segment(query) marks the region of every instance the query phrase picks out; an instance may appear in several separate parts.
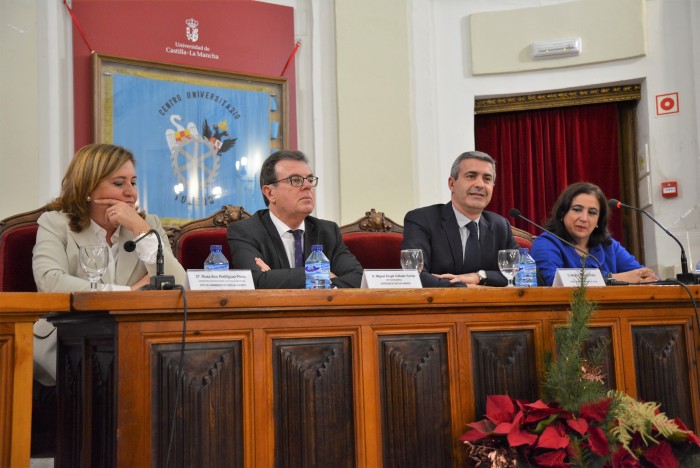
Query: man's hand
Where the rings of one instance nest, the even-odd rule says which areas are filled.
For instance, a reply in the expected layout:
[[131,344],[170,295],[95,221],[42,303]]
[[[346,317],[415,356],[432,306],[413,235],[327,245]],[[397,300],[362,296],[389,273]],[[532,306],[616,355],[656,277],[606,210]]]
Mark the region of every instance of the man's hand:
[[448,273],[446,274],[434,274],[432,275],[440,279],[449,279],[451,284],[460,282],[469,285],[478,285],[480,280],[477,273],[470,273],[457,275]]
[[256,265],[262,270],[260,271],[266,272],[270,270],[271,268],[260,258],[256,257],[255,260]]

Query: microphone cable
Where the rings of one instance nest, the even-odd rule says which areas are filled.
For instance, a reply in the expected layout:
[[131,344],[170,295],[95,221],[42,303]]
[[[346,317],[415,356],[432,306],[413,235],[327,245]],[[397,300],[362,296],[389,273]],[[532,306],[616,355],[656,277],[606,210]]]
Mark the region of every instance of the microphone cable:
[[700,318],[697,305],[693,295],[687,285],[678,279],[668,278],[669,279],[662,280],[646,283],[627,283],[633,285],[638,285],[642,286],[647,285],[678,285],[682,287],[687,293],[690,298],[693,308],[695,316],[696,324],[698,332],[700,333]]
[[181,345],[177,377],[177,385],[175,402],[174,403],[168,444],[165,467],[168,468],[170,460],[171,452],[174,438],[174,434],[176,423],[177,410],[182,388],[182,379],[184,371],[184,355],[186,343],[187,313],[187,297],[185,288],[182,285],[174,284],[171,289],[177,289],[182,291],[183,303],[183,324]]

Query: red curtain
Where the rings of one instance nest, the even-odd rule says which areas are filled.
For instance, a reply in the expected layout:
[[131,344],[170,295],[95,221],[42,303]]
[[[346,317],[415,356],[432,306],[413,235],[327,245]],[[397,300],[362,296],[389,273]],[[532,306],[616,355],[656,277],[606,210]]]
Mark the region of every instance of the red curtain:
[[[560,108],[475,115],[475,135],[476,149],[490,154],[497,161],[497,179],[489,210],[508,216],[509,210],[514,207],[520,210],[524,216],[540,224],[545,221],[561,191],[569,184],[580,181],[588,181],[600,186],[608,198],[620,198],[618,134],[618,107],[613,103]],[[621,231],[619,217],[611,216],[610,231],[618,239]],[[536,235],[540,234],[539,230],[521,221],[515,221],[509,217],[511,223]]]

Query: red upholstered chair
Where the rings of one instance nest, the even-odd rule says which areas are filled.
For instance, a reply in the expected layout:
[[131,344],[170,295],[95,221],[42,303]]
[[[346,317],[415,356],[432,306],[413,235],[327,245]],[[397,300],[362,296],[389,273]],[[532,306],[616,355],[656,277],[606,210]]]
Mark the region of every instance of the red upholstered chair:
[[210,252],[210,245],[217,244],[222,245],[222,251],[229,261],[231,268],[236,267],[231,262],[231,255],[227,239],[227,225],[233,222],[252,216],[240,206],[225,205],[220,210],[208,217],[191,221],[179,227],[167,227],[172,249],[174,254],[185,270],[190,269],[202,269],[204,263]]
[[38,227],[36,222],[39,217],[46,209],[43,207],[36,210],[11,216],[0,221],[0,291],[11,292],[36,292],[36,287],[33,276],[32,265],[32,251],[35,244]]
[[383,211],[378,213],[373,207],[365,216],[352,223],[340,227],[344,243],[355,256],[362,266],[367,269],[400,269],[400,253],[403,236],[403,227],[384,215]]
[[526,248],[531,249],[535,236],[534,236],[528,232],[518,228],[512,227],[512,230],[514,238],[521,248]]

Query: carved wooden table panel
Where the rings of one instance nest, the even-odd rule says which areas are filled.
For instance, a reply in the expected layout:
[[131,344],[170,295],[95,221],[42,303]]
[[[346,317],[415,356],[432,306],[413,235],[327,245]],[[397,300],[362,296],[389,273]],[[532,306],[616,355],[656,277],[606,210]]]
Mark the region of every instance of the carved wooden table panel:
[[[59,398],[66,395],[64,425],[58,466],[163,466],[168,455],[170,430],[176,420],[169,466],[360,466],[458,466],[464,462],[463,448],[457,440],[468,422],[481,418],[487,394],[507,392],[517,398],[537,399],[545,351],[554,349],[554,330],[565,323],[572,290],[567,288],[505,289],[460,290],[202,291],[188,293],[187,343],[178,404],[177,399],[183,302],[180,291],[160,291],[133,293],[75,293],[72,312],[53,320],[58,326],[62,360]],[[680,287],[589,287],[589,297],[600,303],[592,321],[593,334],[588,345],[593,348],[610,339],[605,366],[609,385],[644,399],[661,401],[670,416],[678,416],[697,430],[700,425],[698,370],[699,338],[689,297]],[[85,429],[76,428],[75,414],[79,414]],[[690,288],[697,298],[700,288]]]
[[31,441],[32,391],[33,381],[33,323],[40,317],[53,311],[69,311],[69,294],[25,293],[0,292],[0,466],[29,466]]

